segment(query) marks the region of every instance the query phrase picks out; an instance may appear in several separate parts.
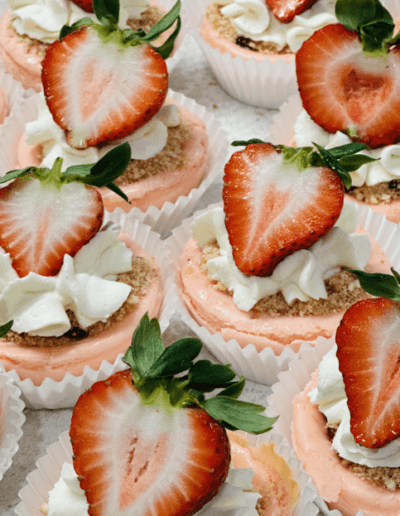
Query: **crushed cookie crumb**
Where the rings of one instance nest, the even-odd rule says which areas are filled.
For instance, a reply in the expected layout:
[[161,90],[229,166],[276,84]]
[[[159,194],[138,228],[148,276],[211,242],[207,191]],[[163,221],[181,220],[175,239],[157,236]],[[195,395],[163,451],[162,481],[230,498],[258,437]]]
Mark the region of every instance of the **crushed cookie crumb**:
[[[272,316],[279,316],[283,315],[296,316],[325,315],[340,312],[348,308],[357,301],[370,297],[361,287],[355,275],[345,270],[342,270],[325,281],[325,284],[328,295],[327,299],[312,300],[305,302],[296,299],[290,306],[286,301],[281,292],[266,297],[258,301],[250,312],[257,313],[265,313]],[[207,261],[220,255],[217,242],[215,240],[205,245],[202,251],[199,265],[202,273],[207,275],[210,282],[219,290],[229,295],[233,295],[222,282],[213,280],[212,279],[207,267]]]
[[133,31],[137,31],[140,27],[147,33],[157,22],[161,20],[165,13],[159,9],[155,7],[150,7],[145,11],[144,11],[138,19],[132,18],[128,19],[127,24]]
[[266,54],[277,54],[275,53],[283,54],[292,53],[287,44],[283,49],[279,50],[277,45],[271,42],[255,41],[238,34],[228,18],[224,17],[221,13],[221,7],[212,2],[211,2],[208,7],[206,16],[212,27],[216,30],[226,39],[234,44],[244,47],[246,47],[254,51]]
[[208,85],[211,86],[215,86],[218,84],[215,82],[209,82]]
[[213,107],[213,109],[217,109],[218,107],[219,106],[215,104],[211,107]]
[[55,347],[74,344],[87,337],[92,337],[98,335],[104,330],[121,321],[130,313],[134,310],[141,297],[146,294],[146,287],[156,274],[156,270],[152,263],[146,258],[133,256],[132,259],[132,270],[118,275],[116,281],[130,285],[132,288],[131,292],[127,299],[119,309],[110,316],[106,322],[97,322],[85,329],[81,328],[74,313],[68,309],[67,312],[71,325],[71,329],[65,334],[59,337],[51,337],[31,336],[26,333],[20,334],[10,330],[7,335],[7,340],[17,343],[24,346],[45,347]]
[[379,204],[388,204],[395,200],[400,200],[400,180],[392,180],[389,182],[384,182],[371,186],[363,185],[358,187],[354,187],[347,192],[348,194],[358,200],[358,201],[376,205]]

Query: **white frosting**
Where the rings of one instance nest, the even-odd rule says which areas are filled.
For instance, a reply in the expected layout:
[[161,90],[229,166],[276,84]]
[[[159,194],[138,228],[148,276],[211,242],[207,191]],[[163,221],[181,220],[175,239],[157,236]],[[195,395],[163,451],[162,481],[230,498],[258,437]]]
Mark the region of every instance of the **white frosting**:
[[352,203],[345,203],[341,214],[335,226],[325,235],[309,248],[298,251],[287,257],[277,265],[271,276],[267,277],[248,276],[242,273],[236,266],[232,255],[232,251],[225,225],[225,217],[222,206],[209,211],[198,217],[193,224],[193,236],[201,247],[216,239],[220,248],[220,256],[207,261],[207,266],[213,279],[222,282],[233,294],[233,301],[240,310],[248,311],[261,299],[281,291],[288,305],[296,299],[304,301],[329,297],[323,281],[339,271],[341,267],[364,269],[368,261],[371,245],[368,235],[348,235],[356,228],[356,212]]
[[[255,507],[260,494],[246,491],[253,489],[251,480],[254,474],[251,469],[234,469],[230,468],[227,479],[220,489],[217,495],[200,510],[196,514],[199,516],[215,516],[215,514],[223,516],[258,516]],[[62,469],[60,478],[49,493],[48,511],[48,516],[88,516],[88,506],[84,491],[80,487],[78,479],[72,464],[64,463]]]
[[118,238],[120,227],[113,223],[109,223],[78,251],[74,258],[65,254],[62,268],[56,276],[46,277],[31,272],[21,279],[12,267],[10,255],[4,252],[0,253],[0,326],[13,319],[12,330],[45,337],[60,336],[67,332],[71,326],[66,311],[68,309],[74,312],[81,327],[86,328],[98,321],[106,321],[115,311],[119,309],[130,294],[131,287],[123,283],[115,281],[117,274],[132,270],[132,252]]
[[264,0],[213,0],[217,5],[222,6],[221,13],[230,20],[237,33],[256,41],[262,41],[275,44],[278,50],[282,50],[287,44],[292,52],[297,52],[303,43],[317,30],[331,23],[338,23],[335,14],[335,0],[319,0],[309,9],[298,15],[290,23],[282,23],[271,13]]
[[108,143],[100,148],[94,147],[89,147],[85,149],[76,149],[67,144],[64,132],[54,121],[45,101],[42,92],[38,97],[39,112],[38,119],[25,125],[26,135],[26,142],[31,145],[42,144],[43,158],[41,166],[51,168],[57,157],[63,157],[63,170],[74,165],[87,164],[96,162],[114,147],[125,142],[130,144],[133,159],[145,160],[150,158],[162,151],[166,144],[168,136],[168,127],[175,127],[180,125],[179,111],[176,105],[164,104],[159,111],[148,123],[125,138]]
[[[94,21],[98,23],[95,15],[84,11],[77,5],[69,0],[8,0],[12,11],[12,25],[17,32],[22,35],[27,35],[31,38],[50,44],[57,40],[61,29],[65,24],[70,25],[85,17],[89,17]],[[119,26],[124,29],[128,27],[127,22],[128,18],[138,19],[141,15],[149,6],[148,0],[120,0]]]
[[310,398],[313,403],[317,403],[321,412],[326,416],[329,424],[335,425],[339,424],[337,431],[332,443],[333,447],[338,453],[342,457],[353,462],[371,467],[400,467],[400,438],[396,439],[390,443],[380,448],[374,449],[367,448],[356,443],[350,429],[350,413],[347,405],[347,401],[342,374],[339,370],[339,363],[336,355],[337,347],[335,344],[332,349],[325,355],[319,366],[318,382],[318,386],[309,393]]
[[[372,150],[362,151],[360,153],[376,159],[381,158],[377,161],[363,165],[360,169],[350,174],[352,178],[352,185],[357,187],[364,185],[370,186],[400,178],[400,144],[396,144]],[[311,118],[305,110],[302,110],[294,125],[295,140],[298,147],[309,146],[314,142],[328,149],[338,146],[347,144],[353,141],[345,134],[339,131],[334,134],[329,133],[316,124]]]

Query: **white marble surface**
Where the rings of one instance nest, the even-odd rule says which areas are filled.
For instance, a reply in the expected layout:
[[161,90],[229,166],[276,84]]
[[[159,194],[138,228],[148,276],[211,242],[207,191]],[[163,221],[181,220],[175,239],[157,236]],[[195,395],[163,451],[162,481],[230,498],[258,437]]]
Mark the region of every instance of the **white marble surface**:
[[[245,105],[236,101],[230,97],[218,86],[206,61],[193,39],[186,39],[184,53],[170,77],[170,86],[173,90],[181,92],[207,107],[227,132],[229,140],[257,138],[266,139],[267,129],[272,120],[274,112]],[[68,429],[72,410],[38,411],[25,409],[26,422],[23,428],[24,434],[20,442],[20,449],[14,457],[12,466],[5,474],[0,484],[0,516],[14,516],[14,508],[19,502],[18,492],[25,484],[26,476],[36,468],[35,463],[45,452],[47,447],[58,439],[59,434]],[[249,381],[244,392],[243,399],[264,404],[270,388]],[[165,334],[165,342],[169,343],[188,333],[176,317]],[[195,209],[220,200],[222,170],[220,177]],[[201,358],[214,359],[204,351]]]

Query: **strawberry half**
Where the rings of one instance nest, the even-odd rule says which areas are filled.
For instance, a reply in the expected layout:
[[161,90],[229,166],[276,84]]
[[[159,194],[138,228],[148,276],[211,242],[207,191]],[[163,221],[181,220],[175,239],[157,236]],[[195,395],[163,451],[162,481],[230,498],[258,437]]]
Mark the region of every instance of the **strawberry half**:
[[[230,463],[230,446],[225,427],[226,416],[235,429],[235,413],[254,434],[268,430],[274,420],[258,415],[263,407],[238,401],[234,399],[242,390],[244,381],[231,382],[235,374],[228,366],[214,365],[204,360],[193,363],[202,346],[196,339],[183,339],[164,350],[158,322],[154,319],[150,322],[146,314],[134,334],[131,347],[125,357],[133,369],[114,374],[107,380],[96,383],[80,397],[73,411],[70,430],[74,467],[89,504],[89,516],[108,516],[112,514],[154,516],[160,515],[185,516],[194,514],[215,496],[227,476]],[[204,393],[216,388],[225,389],[217,397],[204,400]],[[181,373],[188,369],[187,374],[173,379],[174,374]],[[210,414],[214,411],[218,413],[217,420]]]
[[[316,123],[332,134],[341,130],[355,141],[365,142],[371,149],[400,142],[400,49],[397,38],[391,39],[394,24],[390,22],[391,16],[379,3],[379,9],[374,5],[382,18],[376,19],[372,13],[369,19],[364,11],[350,2],[340,1],[336,5],[336,15],[343,24],[329,25],[315,32],[302,46],[296,55],[296,70],[300,95],[305,109]],[[382,29],[387,26],[387,33]]]
[[266,0],[266,4],[271,10],[274,16],[280,21],[284,23],[287,23],[293,20],[294,16],[302,13],[311,7],[318,0]]
[[100,193],[94,188],[87,185],[107,186],[117,193],[123,193],[111,182],[126,169],[132,154],[128,143],[114,149],[94,165],[71,167],[61,174],[62,159],[57,159],[52,169],[39,169],[32,167],[17,171],[10,172],[0,179],[0,184],[15,179],[7,186],[0,189],[0,247],[10,254],[12,265],[21,278],[32,272],[45,276],[51,276],[57,274],[63,263],[65,253],[73,256],[96,234],[102,225],[104,208]]
[[93,4],[92,0],[71,0],[83,10],[88,13],[93,13]]
[[[344,199],[344,189],[343,184],[337,173],[325,166],[299,168],[296,162],[286,163],[283,152],[269,143],[254,143],[249,145],[242,151],[234,153],[225,167],[223,197],[225,216],[225,222],[236,265],[245,274],[264,276],[271,275],[277,264],[295,251],[309,247],[332,228],[340,214]],[[302,151],[297,150],[300,156]]]

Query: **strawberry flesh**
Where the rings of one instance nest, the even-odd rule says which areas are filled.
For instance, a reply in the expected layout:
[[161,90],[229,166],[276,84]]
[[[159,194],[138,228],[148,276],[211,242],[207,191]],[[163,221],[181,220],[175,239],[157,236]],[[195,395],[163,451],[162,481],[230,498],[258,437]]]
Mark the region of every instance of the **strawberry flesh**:
[[350,414],[350,427],[356,443],[368,448],[379,448],[400,436],[400,304],[385,298],[361,300],[347,310],[336,333],[336,340],[338,348],[337,355],[339,362],[339,368],[343,376]]
[[56,123],[65,131],[68,143],[75,148],[84,148],[124,138],[147,123],[159,111],[166,97],[168,85],[168,75],[165,60],[149,45],[123,47],[113,42],[104,43],[94,28],[82,27],[50,45],[42,62],[42,80],[48,107]]
[[296,55],[296,71],[300,94],[304,108],[315,122],[329,132],[334,133],[340,130],[347,133],[353,140],[365,143],[373,148],[400,142],[400,97],[398,93],[400,89],[400,48],[394,47],[387,56],[373,57],[364,54],[358,34],[348,30],[340,24],[333,24],[316,31],[302,46]]
[[270,8],[274,16],[280,21],[284,23],[287,23],[293,20],[294,16],[302,13],[311,7],[318,0],[266,0],[266,3]]
[[223,196],[226,226],[236,265],[245,274],[261,276],[270,276],[278,263],[295,251],[309,247],[332,228],[339,216],[343,206],[344,188],[339,176],[329,168],[323,167],[310,168],[300,172],[295,165],[283,165],[283,157],[272,145],[263,143],[249,144],[243,151],[235,152],[225,167]]
[[142,404],[139,393],[132,382],[131,371],[123,371],[115,374],[106,381],[97,382],[79,398],[72,415],[70,434],[74,457],[74,468],[80,479],[80,486],[85,490],[91,516],[108,516],[109,514],[155,516],[159,515],[180,516],[192,515],[214,497],[227,476],[230,462],[230,451],[229,442],[225,429],[201,408],[177,409],[168,414],[163,409]]
[[92,0],[71,0],[83,10],[88,13],[93,13],[93,5]]
[[13,267],[21,278],[32,272],[45,276],[51,276],[57,274],[62,265],[65,253],[73,256],[97,233],[102,224],[104,209],[101,196],[97,190],[80,183],[69,183],[55,188],[43,183],[38,179],[29,177],[16,178],[10,185],[0,189],[0,246],[10,255]]

